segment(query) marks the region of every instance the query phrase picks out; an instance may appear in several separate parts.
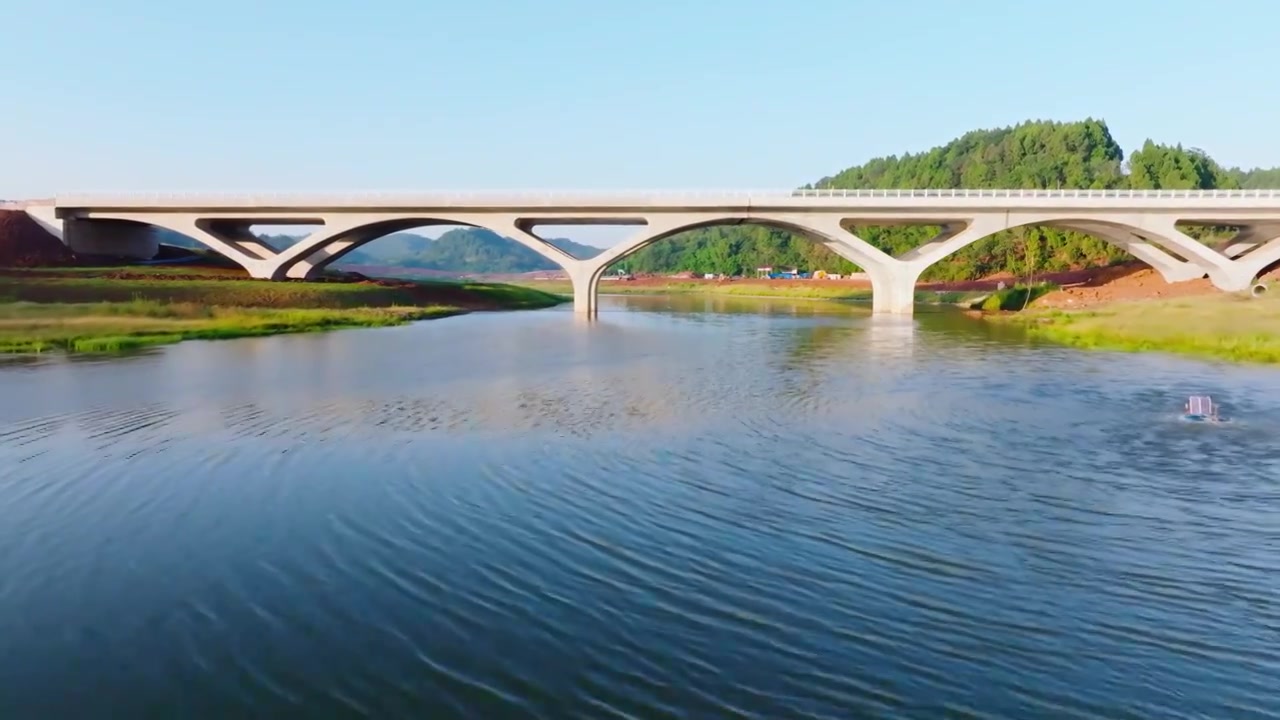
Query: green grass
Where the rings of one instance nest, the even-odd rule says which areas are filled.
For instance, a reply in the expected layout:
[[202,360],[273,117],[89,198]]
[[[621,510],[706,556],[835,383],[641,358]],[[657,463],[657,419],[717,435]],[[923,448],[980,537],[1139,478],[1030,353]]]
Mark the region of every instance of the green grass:
[[196,268],[129,267],[125,268],[67,268],[27,271],[6,270],[0,273],[0,353],[25,353],[58,350],[69,352],[116,352],[191,339],[220,339],[362,327],[380,327],[477,310],[510,310],[544,308],[564,302],[566,298],[530,288],[488,283],[423,281],[386,284],[363,282],[270,282],[239,278],[224,272],[190,272]]
[[1171,300],[1119,303],[1090,311],[1030,311],[998,319],[1024,325],[1031,336],[1078,347],[1128,351],[1157,351],[1203,358],[1253,363],[1280,364],[1280,298],[1251,298],[1246,295],[1220,294]]
[[971,306],[975,300],[987,298],[991,293],[981,291],[965,290],[950,290],[946,291],[917,291],[915,295],[917,302],[945,305],[956,305]]
[[123,303],[66,304],[12,303],[0,304],[0,353],[27,353],[60,350],[70,352],[116,352],[193,339],[224,339],[350,328],[392,326],[412,321],[453,315],[465,311],[454,307],[400,307],[328,309],[219,308],[189,304],[171,304],[145,300]]
[[[864,286],[844,287],[811,284],[803,280],[795,280],[793,285],[779,286],[745,280],[721,283],[672,280],[666,283],[641,285],[623,281],[601,281],[600,294],[630,295],[702,294],[739,296],[743,297],[811,299],[870,302],[873,292]],[[986,297],[988,293],[972,291],[936,291],[922,290],[914,294],[917,302],[929,304],[967,304],[976,297]],[[572,287],[568,281],[551,280],[547,281],[525,281],[517,285],[572,296]]]
[[[564,302],[565,298],[534,288],[488,283],[432,281],[397,281],[393,284],[353,282],[273,282],[240,278],[223,273],[184,268],[129,267],[104,269],[82,268],[7,272],[0,276],[0,301],[63,303],[128,302],[138,299],[228,307],[297,308],[347,308],[409,306],[436,302],[432,296],[439,296],[444,303],[472,309],[525,309],[547,307]],[[122,270],[130,274],[146,277],[111,277]]]
[[[720,283],[672,280],[661,284],[635,284],[625,281],[601,281],[600,294],[628,295],[706,294],[763,297],[799,298],[838,300],[870,300],[871,291],[864,287],[851,287],[847,288],[812,285],[803,280],[796,280],[794,285],[780,286],[758,283],[747,280]],[[538,289],[553,293],[571,295],[572,287],[568,281],[551,280],[547,281],[527,281],[518,284],[522,287]]]
[[246,273],[238,267],[211,266],[197,263],[190,264],[159,265],[95,266],[66,266],[11,269],[10,272],[26,275],[42,276],[65,275],[90,277],[99,276],[105,277],[124,272],[133,275],[140,275],[160,277],[178,275],[188,276],[193,275],[207,276],[211,278],[246,277]]
[[1037,299],[1057,289],[1056,285],[1049,283],[1043,283],[1032,286],[1024,285],[1017,285],[992,292],[970,304],[970,309],[992,312],[1009,311],[1013,312],[1022,311]]
[[221,306],[287,308],[299,307],[326,308],[374,307],[413,304],[413,297],[403,289],[351,283],[275,283],[253,280],[186,280],[164,279],[130,280],[89,277],[83,278],[52,277],[48,278],[25,278],[23,282],[11,284],[0,278],[0,291],[8,299],[33,302],[129,302],[138,298],[171,303],[193,303]]
[[509,284],[415,280],[416,284],[423,288],[453,286],[507,309],[538,309],[553,306],[572,299],[572,290],[558,294],[531,287]]

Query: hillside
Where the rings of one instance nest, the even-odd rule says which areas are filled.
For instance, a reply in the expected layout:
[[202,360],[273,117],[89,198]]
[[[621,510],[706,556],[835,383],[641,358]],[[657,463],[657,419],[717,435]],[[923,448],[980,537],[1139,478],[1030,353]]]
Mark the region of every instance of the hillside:
[[[420,252],[396,259],[395,265],[402,267],[452,271],[477,274],[492,273],[521,273],[539,270],[558,270],[559,266],[526,247],[486,229],[476,228],[456,228],[446,232]],[[547,239],[550,243],[577,257],[592,257],[603,249],[579,244],[566,239]]]
[[[878,158],[844,170],[804,187],[848,189],[947,188],[1138,188],[1159,189],[1280,187],[1280,170],[1226,170],[1200,151],[1148,142],[1126,156],[1103,121],[1090,119],[1078,122],[1028,122],[1006,128],[972,131],[946,144],[918,153]],[[750,226],[704,229],[681,234],[647,248],[622,262],[632,272],[668,272],[680,270],[734,274],[747,273],[766,265],[849,272],[854,266],[817,244],[782,231]],[[993,236],[954,255],[930,269],[924,280],[968,280],[999,272],[1026,274],[1028,251],[1038,272],[1111,264],[1127,256],[1099,238],[1047,228],[1024,228]],[[860,237],[896,256],[927,241],[938,229],[925,227],[858,227]]]
[[1244,170],[1233,168],[1229,172],[1241,188],[1251,189],[1280,188],[1280,168]]

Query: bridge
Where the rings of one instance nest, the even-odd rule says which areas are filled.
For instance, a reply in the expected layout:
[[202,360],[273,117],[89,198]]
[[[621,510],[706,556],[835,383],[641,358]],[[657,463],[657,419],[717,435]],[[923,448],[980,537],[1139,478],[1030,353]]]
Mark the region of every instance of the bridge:
[[[915,284],[924,270],[960,249],[1000,231],[1025,226],[1049,226],[1095,235],[1150,265],[1171,283],[1206,277],[1222,291],[1246,290],[1264,269],[1280,260],[1280,190],[1025,190],[1021,189],[867,190],[805,189],[776,191],[636,191],[294,194],[71,194],[26,204],[25,210],[79,252],[152,256],[158,247],[147,226],[160,227],[189,236],[244,267],[255,279],[309,279],[350,251],[387,234],[430,225],[461,225],[485,228],[528,247],[563,268],[573,284],[575,312],[595,314],[600,280],[607,267],[659,240],[694,228],[743,223],[764,224],[807,236],[864,269],[872,284],[874,313],[911,315]],[[537,227],[559,225],[635,225],[634,234],[593,258],[576,258],[538,236]],[[936,238],[895,257],[861,239],[850,229],[857,226],[910,224],[941,227]],[[249,232],[255,225],[316,225],[320,228],[288,248],[275,248]],[[1183,233],[1178,224],[1236,227],[1238,235],[1213,248]]]

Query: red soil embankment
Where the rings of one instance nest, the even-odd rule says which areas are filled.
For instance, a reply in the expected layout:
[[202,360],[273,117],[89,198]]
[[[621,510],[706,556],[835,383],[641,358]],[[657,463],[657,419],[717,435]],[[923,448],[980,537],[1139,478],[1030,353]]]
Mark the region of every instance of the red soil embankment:
[[1133,263],[1089,271],[1076,285],[1058,281],[1063,287],[1036,300],[1033,306],[1052,308],[1083,308],[1115,302],[1165,298],[1175,298],[1211,294],[1221,292],[1206,278],[1168,284],[1156,271],[1143,264]]
[[39,267],[71,265],[75,263],[75,256],[63,243],[47,231],[24,211],[18,210],[0,210],[0,267]]

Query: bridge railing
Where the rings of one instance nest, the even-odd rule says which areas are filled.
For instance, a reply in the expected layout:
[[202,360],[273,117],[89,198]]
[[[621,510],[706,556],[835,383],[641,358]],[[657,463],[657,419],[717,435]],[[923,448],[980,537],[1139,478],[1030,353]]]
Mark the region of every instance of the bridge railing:
[[852,189],[819,188],[815,189],[798,189],[790,192],[793,197],[907,198],[949,197],[966,198],[1179,198],[1269,198],[1280,197],[1280,189],[1210,190],[1187,189],[1183,190],[1111,189]]
[[617,200],[621,202],[650,201],[677,202],[681,200],[773,200],[793,198],[864,199],[954,198],[1097,199],[1227,199],[1280,198],[1280,189],[1208,190],[1062,189],[863,189],[808,188],[785,190],[629,190],[621,189],[522,191],[367,191],[306,193],[288,192],[234,193],[172,192],[110,193],[82,192],[57,195],[56,204],[67,206],[214,204],[349,205],[363,203],[374,205],[416,205],[462,203],[491,203],[571,204],[575,201]]

